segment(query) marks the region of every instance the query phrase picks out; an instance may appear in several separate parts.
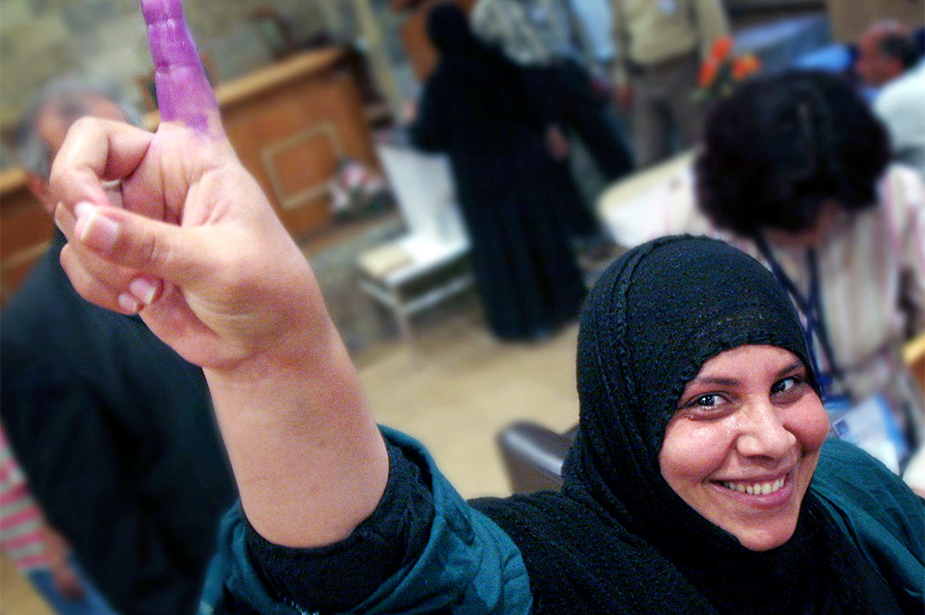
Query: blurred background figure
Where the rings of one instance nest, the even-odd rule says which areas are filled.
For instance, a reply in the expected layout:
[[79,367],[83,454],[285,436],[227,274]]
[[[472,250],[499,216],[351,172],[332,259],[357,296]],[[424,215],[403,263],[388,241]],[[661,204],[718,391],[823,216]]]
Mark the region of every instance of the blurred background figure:
[[882,90],[875,101],[873,107],[875,113],[884,124],[889,132],[893,157],[896,161],[907,165],[918,172],[920,177],[925,181],[925,101],[925,63],[920,63],[902,76],[888,83]]
[[579,21],[573,18],[567,0],[479,0],[472,12],[472,27],[476,35],[486,43],[499,46],[510,60],[523,69],[524,84],[527,89],[527,104],[541,107],[543,114],[557,124],[575,131],[587,147],[599,170],[607,181],[615,180],[631,171],[633,165],[631,155],[613,117],[608,110],[606,86],[599,81],[592,82],[588,68],[596,66],[600,51],[588,38]]
[[569,0],[568,7],[575,20],[575,29],[579,31],[586,46],[589,63],[587,67],[596,88],[603,88],[611,95],[612,84],[610,82],[609,68],[613,62],[616,55],[616,49],[613,37],[613,18],[611,8],[608,0]]
[[913,67],[918,62],[919,52],[918,47],[908,30],[898,22],[890,20],[875,23],[868,27],[858,40],[857,55],[854,68],[863,84],[875,92],[887,84],[898,78]]
[[877,22],[867,29],[859,41],[857,59],[855,68],[865,86],[876,93],[873,104],[874,111],[884,124],[889,132],[894,159],[910,166],[925,180],[925,64],[921,59],[919,46],[905,28],[895,21]]
[[[889,137],[866,104],[842,77],[808,71],[752,81],[715,106],[707,125],[704,152],[696,163],[696,190],[676,190],[667,233],[686,231],[719,235],[765,261],[788,291],[802,315],[828,395],[827,404],[837,435],[857,441],[865,439],[870,451],[900,472],[922,440],[923,397],[901,358],[902,343],[925,330],[925,196],[917,175],[902,166],[889,166]],[[883,427],[870,433],[863,425],[864,420]]]
[[0,424],[0,549],[59,615],[115,615],[98,592],[84,576],[65,539],[48,526],[41,511],[29,491],[26,478],[14,456]]
[[729,33],[729,27],[720,0],[612,0],[617,57],[612,70],[618,103],[625,109],[632,110],[636,164],[642,168],[664,159],[674,151],[691,147],[700,140],[706,109],[693,95],[697,85],[701,61],[707,59],[715,42]]
[[[88,576],[113,607],[122,614],[195,613],[207,562],[212,554],[218,520],[236,496],[224,449],[219,441],[203,374],[154,337],[138,317],[129,317],[102,310],[78,297],[58,262],[65,238],[57,229],[51,244],[0,318],[0,361],[3,419],[16,455],[30,480],[30,487],[51,525],[65,537]],[[31,190],[51,216],[56,204],[48,184],[50,166],[71,124],[84,115],[137,122],[137,114],[126,104],[119,88],[65,79],[48,85],[35,99],[20,123],[15,144]],[[109,197],[119,202],[119,186],[113,186]]]
[[567,155],[567,144],[548,119],[534,112],[521,81],[521,71],[497,50],[484,45],[473,36],[464,13],[453,4],[438,5],[428,16],[428,33],[442,56],[437,68],[427,83],[412,130],[412,144],[425,151],[449,153],[459,201],[472,244],[472,257],[477,284],[490,328],[498,338],[513,340],[537,339],[545,336],[577,314],[586,289],[568,239],[572,229],[595,225],[566,174],[545,149],[543,134],[557,157]]

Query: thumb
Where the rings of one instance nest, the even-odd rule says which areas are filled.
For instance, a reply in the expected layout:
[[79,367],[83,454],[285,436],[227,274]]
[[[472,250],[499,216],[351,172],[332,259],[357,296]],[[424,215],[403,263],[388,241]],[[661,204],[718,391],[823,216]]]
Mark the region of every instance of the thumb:
[[180,284],[199,277],[203,268],[203,255],[208,253],[196,239],[195,229],[185,229],[176,225],[155,220],[120,209],[81,202],[75,208],[76,221],[73,229],[74,241],[109,262]]

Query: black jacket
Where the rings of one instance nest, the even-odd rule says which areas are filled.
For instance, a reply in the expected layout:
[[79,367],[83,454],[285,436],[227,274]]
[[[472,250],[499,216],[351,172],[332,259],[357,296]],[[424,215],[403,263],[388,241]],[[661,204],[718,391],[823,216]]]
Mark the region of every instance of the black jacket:
[[88,303],[73,290],[58,261],[65,239],[57,231],[52,244],[0,318],[0,361],[3,421],[16,454],[27,474],[32,491],[52,525],[69,540],[81,565],[116,610],[125,615],[194,614],[206,566],[213,551],[218,519],[237,497],[228,462],[219,438],[203,373],[158,340],[139,318],[114,314]]

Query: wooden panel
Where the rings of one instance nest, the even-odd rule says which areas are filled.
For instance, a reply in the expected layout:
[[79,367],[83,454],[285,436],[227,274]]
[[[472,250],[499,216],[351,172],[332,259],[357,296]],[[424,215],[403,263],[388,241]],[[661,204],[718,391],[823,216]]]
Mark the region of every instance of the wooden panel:
[[53,234],[53,223],[36,198],[29,192],[25,182],[25,174],[19,169],[13,169],[3,173],[0,177],[0,305],[5,305],[26,276],[35,262],[44,252]]
[[264,166],[277,177],[280,202],[283,208],[291,209],[298,206],[298,196],[306,191],[313,192],[327,183],[337,170],[339,160],[343,154],[340,147],[335,130],[329,123],[325,122],[302,133],[295,135],[293,139],[283,147],[263,149]]
[[21,189],[2,195],[2,218],[0,218],[0,254],[4,259],[29,248],[39,243],[47,242],[52,236],[52,223],[50,217],[45,211],[35,197],[23,186]]
[[[379,167],[358,91],[349,74],[333,68],[324,74],[309,75],[289,82],[284,89],[273,90],[224,112],[223,118],[228,135],[245,167],[255,176],[267,194],[290,233],[297,237],[320,228],[330,221],[329,197],[325,194],[296,207],[284,207],[282,196],[297,194],[333,179],[340,155],[358,160],[374,169]],[[333,133],[332,141],[325,143],[323,139],[311,139],[286,150],[285,143],[295,137],[316,130],[322,126]],[[285,186],[282,190],[273,181],[274,172]],[[269,166],[264,152],[280,150],[271,156]]]

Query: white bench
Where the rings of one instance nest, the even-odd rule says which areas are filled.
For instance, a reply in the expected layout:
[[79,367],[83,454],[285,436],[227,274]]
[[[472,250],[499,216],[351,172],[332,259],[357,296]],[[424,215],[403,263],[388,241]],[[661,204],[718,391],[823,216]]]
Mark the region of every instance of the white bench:
[[423,154],[413,149],[388,145],[377,145],[377,151],[408,229],[407,234],[387,244],[362,253],[357,261],[362,274],[360,286],[375,301],[393,313],[398,323],[401,335],[409,345],[413,343],[411,320],[413,315],[473,286],[474,278],[466,262],[470,249],[470,242],[456,204],[456,191],[447,157]]

